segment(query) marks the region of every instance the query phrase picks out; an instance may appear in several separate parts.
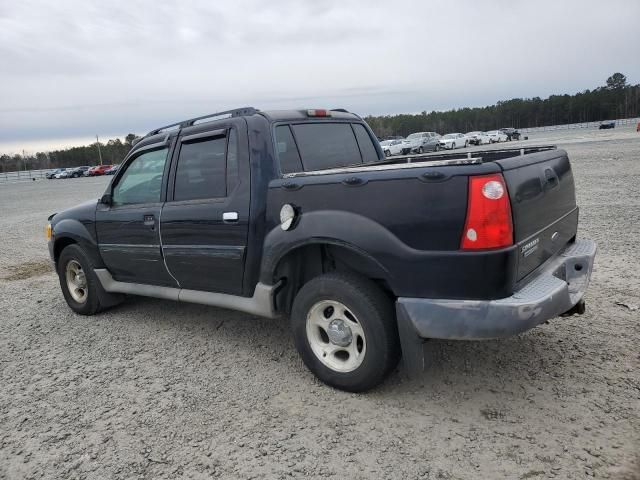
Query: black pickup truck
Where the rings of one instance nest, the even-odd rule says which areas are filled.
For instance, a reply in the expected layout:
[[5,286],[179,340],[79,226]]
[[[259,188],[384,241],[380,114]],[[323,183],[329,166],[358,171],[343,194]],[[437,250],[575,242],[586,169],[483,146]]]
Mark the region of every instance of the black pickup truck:
[[425,339],[489,339],[517,334],[557,316],[584,313],[584,299],[597,249],[593,241],[576,238],[578,217],[572,172],[566,153],[553,147],[416,155],[386,159],[372,131],[359,116],[342,110],[261,111],[246,107],[181,122],[151,131],[134,146],[102,197],[48,217],[49,248],[67,304],[79,314],[90,315],[120,302],[126,293],[225,307],[265,317],[289,316],[295,344],[306,365],[321,380],[342,390],[363,391],[374,387],[396,366],[401,354],[410,373],[423,367]]

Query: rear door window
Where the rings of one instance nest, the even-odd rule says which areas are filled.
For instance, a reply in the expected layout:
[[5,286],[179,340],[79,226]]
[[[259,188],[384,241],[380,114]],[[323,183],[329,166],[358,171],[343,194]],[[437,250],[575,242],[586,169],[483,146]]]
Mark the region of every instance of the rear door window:
[[176,173],[174,196],[175,201],[225,197],[227,193],[226,159],[227,136],[212,137],[181,144]]

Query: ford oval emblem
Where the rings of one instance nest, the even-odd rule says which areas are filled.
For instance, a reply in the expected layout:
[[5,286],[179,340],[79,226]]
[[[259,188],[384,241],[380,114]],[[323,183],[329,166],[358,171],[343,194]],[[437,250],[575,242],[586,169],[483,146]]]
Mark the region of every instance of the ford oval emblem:
[[557,232],[555,232],[551,235],[551,239],[553,243],[554,242],[558,239],[559,235],[559,232],[555,231]]

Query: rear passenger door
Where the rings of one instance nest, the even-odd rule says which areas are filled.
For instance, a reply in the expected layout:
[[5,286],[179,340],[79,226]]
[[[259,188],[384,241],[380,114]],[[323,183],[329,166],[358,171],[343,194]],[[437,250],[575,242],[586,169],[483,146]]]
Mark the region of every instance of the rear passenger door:
[[161,214],[160,226],[162,249],[168,269],[181,288],[241,295],[247,244],[250,192],[248,152],[248,143],[245,119],[232,118],[224,122],[213,122],[208,126],[200,125],[183,129],[178,139],[170,171],[167,198]]

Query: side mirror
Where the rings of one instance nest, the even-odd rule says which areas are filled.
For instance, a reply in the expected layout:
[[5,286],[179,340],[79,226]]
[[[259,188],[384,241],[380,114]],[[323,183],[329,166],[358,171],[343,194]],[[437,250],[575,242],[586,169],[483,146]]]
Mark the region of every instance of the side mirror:
[[101,197],[100,202],[101,204],[108,205],[110,206],[112,203],[112,197],[111,193],[106,193]]

